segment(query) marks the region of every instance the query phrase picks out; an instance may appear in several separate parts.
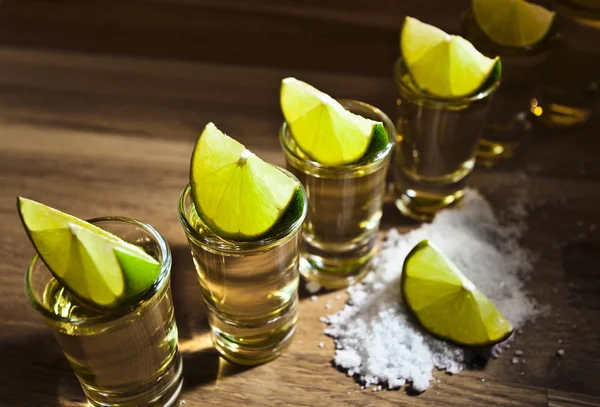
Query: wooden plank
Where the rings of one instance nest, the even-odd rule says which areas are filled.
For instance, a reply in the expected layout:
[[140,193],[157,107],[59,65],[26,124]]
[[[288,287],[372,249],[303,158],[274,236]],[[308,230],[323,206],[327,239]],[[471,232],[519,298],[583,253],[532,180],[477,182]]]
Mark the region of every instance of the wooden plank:
[[580,394],[563,392],[558,391],[554,390],[548,390],[548,407],[595,407],[600,406],[600,398],[588,396]]

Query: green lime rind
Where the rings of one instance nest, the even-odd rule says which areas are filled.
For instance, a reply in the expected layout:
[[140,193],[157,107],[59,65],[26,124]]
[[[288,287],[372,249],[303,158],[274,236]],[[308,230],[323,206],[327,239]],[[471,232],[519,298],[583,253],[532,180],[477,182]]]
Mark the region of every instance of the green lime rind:
[[377,156],[378,154],[386,149],[390,143],[390,140],[387,132],[383,124],[384,123],[377,123],[374,129],[374,132],[369,146],[366,151],[364,156],[354,164],[360,164],[369,161]]
[[[488,347],[504,341],[512,335],[513,329],[511,325],[494,306],[455,266],[430,244],[428,240],[423,240],[416,245],[407,256],[404,262],[401,280],[401,291],[403,300],[409,311],[413,316],[426,331],[436,337],[468,348]],[[411,263],[414,258],[425,250],[429,251],[423,255],[428,257],[427,273],[417,277],[407,269],[423,265]],[[409,290],[422,289],[421,293],[416,296]],[[409,280],[418,280],[417,285],[409,285]],[[430,295],[421,295],[425,290],[430,291]]]
[[154,285],[161,271],[161,264],[141,248],[125,241],[113,234],[85,221],[42,204],[22,197],[17,197],[17,209],[27,235],[39,256],[56,280],[81,302],[93,308],[101,310],[112,310],[137,301]]
[[247,150],[243,145],[223,133],[210,122],[197,140],[191,159],[190,170],[190,178],[191,196],[198,216],[211,231],[224,240],[246,242],[259,240],[270,234],[275,227],[280,224],[294,202],[298,193],[301,193],[299,182],[288,175],[279,168],[263,161]]
[[293,224],[295,224],[305,211],[304,205],[305,203],[304,194],[301,188],[299,186],[286,210],[274,226],[264,234],[257,239],[259,240],[280,235],[285,231],[290,229]]

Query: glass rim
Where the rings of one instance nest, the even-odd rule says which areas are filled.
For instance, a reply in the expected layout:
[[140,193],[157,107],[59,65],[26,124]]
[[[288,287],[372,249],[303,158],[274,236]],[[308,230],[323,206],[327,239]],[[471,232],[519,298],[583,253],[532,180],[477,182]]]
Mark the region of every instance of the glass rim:
[[[191,184],[188,183],[180,195],[178,206],[178,212],[181,223],[188,238],[190,237],[204,245],[221,251],[234,252],[250,252],[259,250],[263,250],[267,247],[273,246],[285,239],[292,236],[300,231],[303,225],[308,209],[308,203],[306,193],[302,184],[298,181],[299,186],[301,190],[303,202],[303,207],[302,212],[298,218],[286,228],[273,236],[268,236],[258,240],[252,241],[234,241],[221,238],[206,225],[205,226],[213,233],[215,237],[202,235],[189,222],[186,210],[186,202],[189,196],[190,205],[195,205],[191,196]],[[276,167],[287,174],[297,180],[295,176],[282,168]]]
[[375,155],[367,161],[353,164],[339,165],[327,165],[305,158],[299,156],[292,151],[290,149],[285,141],[285,134],[289,127],[285,120],[280,128],[279,141],[285,153],[290,155],[299,160],[303,163],[317,170],[332,171],[356,172],[367,168],[386,159],[392,153],[396,131],[394,124],[384,112],[378,108],[365,102],[351,99],[335,99],[342,104],[355,104],[372,111],[376,115],[380,117],[385,129],[387,133],[393,128],[393,134],[388,134],[388,143],[385,148],[381,150]]
[[410,74],[403,61],[402,57],[399,57],[394,64],[393,69],[393,73],[394,79],[401,93],[409,97],[437,104],[449,105],[452,106],[469,104],[486,98],[492,94],[500,85],[501,79],[500,80],[501,75],[488,86],[474,94],[469,96],[465,96],[457,98],[446,98],[424,93],[418,93],[412,89],[402,80],[403,72],[410,76]]
[[84,319],[76,319],[60,316],[52,312],[40,302],[34,292],[30,279],[34,269],[38,265],[38,261],[42,262],[43,266],[47,268],[47,272],[52,274],[49,267],[37,253],[33,256],[28,265],[25,280],[25,290],[29,301],[38,313],[51,321],[61,323],[66,323],[76,326],[89,326],[106,323],[113,322],[136,312],[145,307],[155,295],[163,290],[168,283],[171,271],[172,259],[170,248],[164,237],[152,226],[146,223],[130,218],[118,216],[108,216],[104,217],[97,217],[85,220],[90,223],[110,222],[125,223],[142,228],[153,237],[158,244],[159,249],[162,254],[161,268],[160,273],[152,287],[145,292],[136,302],[101,314]]

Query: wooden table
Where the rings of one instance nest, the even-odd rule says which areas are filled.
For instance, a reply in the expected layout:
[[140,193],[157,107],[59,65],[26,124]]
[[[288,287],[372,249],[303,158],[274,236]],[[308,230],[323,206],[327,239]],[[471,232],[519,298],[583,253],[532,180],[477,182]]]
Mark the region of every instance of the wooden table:
[[[289,352],[269,364],[245,370],[220,360],[208,340],[205,311],[184,234],[177,218],[176,201],[187,180],[190,156],[195,138],[209,120],[270,162],[283,163],[276,136],[281,117],[278,105],[279,80],[286,76],[297,76],[336,96],[365,100],[394,115],[395,89],[389,72],[397,53],[397,33],[404,14],[414,15],[448,30],[457,30],[459,13],[469,4],[465,1],[306,0],[300,8],[295,0],[256,0],[252,6],[242,0],[108,1],[6,1],[0,4],[0,283],[0,406],[84,406],[84,397],[70,368],[45,323],[30,307],[23,292],[24,271],[33,251],[19,221],[14,201],[17,195],[29,197],[84,218],[105,215],[124,215],[152,223],[167,237],[174,255],[173,290],[184,361],[185,388],[180,398],[189,406],[212,405],[281,406],[354,405],[358,406],[425,405],[454,406],[600,406],[600,117],[597,113],[587,125],[562,133],[537,129],[534,134],[535,148],[527,149],[511,163],[493,170],[477,170],[471,180],[499,210],[506,196],[514,192],[514,178],[527,173],[531,205],[524,245],[540,255],[528,288],[541,303],[551,305],[551,315],[525,328],[513,345],[526,353],[527,365],[513,365],[508,352],[481,369],[451,376],[435,372],[441,382],[417,397],[402,391],[371,392],[331,366],[333,342],[323,335],[319,317],[330,312],[323,307],[330,298],[336,310],[344,303],[329,292],[313,302],[303,295],[298,333]],[[383,230],[394,226],[404,232],[418,225],[403,218],[389,203],[384,210]],[[561,359],[555,354],[560,347],[566,353]]]

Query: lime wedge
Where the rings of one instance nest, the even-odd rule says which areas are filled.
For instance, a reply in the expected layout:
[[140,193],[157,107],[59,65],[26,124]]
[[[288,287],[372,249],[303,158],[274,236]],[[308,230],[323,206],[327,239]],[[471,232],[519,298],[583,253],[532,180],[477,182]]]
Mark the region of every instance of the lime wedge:
[[401,53],[408,70],[419,88],[424,91],[443,98],[457,98],[472,94],[482,87],[499,63],[499,58],[490,59],[485,56],[475,49],[473,45],[462,37],[450,35],[435,27],[424,23],[414,18],[406,17],[401,33]]
[[525,47],[540,42],[549,33],[554,21],[555,13],[537,4],[532,4],[522,0],[473,0],[472,9],[475,20],[484,33],[493,41],[501,45],[511,47]]
[[278,222],[292,202],[298,202],[294,198],[299,190],[299,183],[278,168],[261,160],[238,142],[220,131],[213,123],[208,123],[196,143],[191,162],[191,194],[198,214],[213,232],[224,238],[241,241],[255,240],[270,231]]
[[343,165],[357,162],[367,156],[369,151],[382,150],[388,143],[388,136],[382,123],[354,114],[347,110],[336,100],[306,83],[293,78],[286,78],[282,80],[280,95],[280,103],[283,114],[293,136],[298,146],[307,156],[321,164],[330,165]]
[[505,340],[512,334],[513,329],[511,325],[488,298],[477,289],[474,284],[463,275],[453,263],[433,247],[428,241],[424,240],[415,246],[404,261],[401,287],[404,300],[407,306],[426,331],[434,335],[464,346],[489,346]]
[[18,211],[26,231],[37,252],[57,280],[72,294],[84,302],[94,307],[104,309],[112,309],[135,299],[152,287],[160,272],[160,263],[139,247],[129,243],[106,231],[92,224],[32,200],[18,197],[17,202]]

